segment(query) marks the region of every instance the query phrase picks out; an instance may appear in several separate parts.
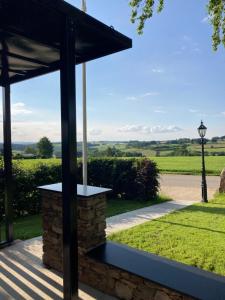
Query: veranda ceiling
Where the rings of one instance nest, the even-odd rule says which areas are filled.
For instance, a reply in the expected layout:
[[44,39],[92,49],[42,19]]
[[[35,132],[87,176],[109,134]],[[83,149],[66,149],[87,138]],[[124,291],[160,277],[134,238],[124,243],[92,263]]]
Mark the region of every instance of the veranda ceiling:
[[74,21],[76,38],[75,48],[76,52],[76,65],[85,62],[107,55],[130,48],[133,42],[128,38],[115,30],[111,27],[104,24],[62,0],[0,0],[0,54],[2,58],[0,61],[0,85],[4,85],[4,79],[2,75],[3,63],[3,53],[5,53],[8,61],[9,80],[9,84],[18,82],[41,75],[49,73],[60,69],[60,46],[63,32],[65,17],[69,17]]

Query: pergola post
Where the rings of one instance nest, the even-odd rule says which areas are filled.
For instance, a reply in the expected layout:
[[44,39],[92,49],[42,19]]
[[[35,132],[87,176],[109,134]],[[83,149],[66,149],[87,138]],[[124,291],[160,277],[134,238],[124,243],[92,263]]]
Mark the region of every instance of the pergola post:
[[62,197],[63,203],[62,207],[63,219],[63,262],[64,296],[64,300],[78,299],[78,253],[77,230],[77,220],[76,216],[77,212],[77,205],[76,201],[77,193],[76,162],[77,143],[76,138],[76,107],[75,84],[75,25],[73,20],[67,17],[65,23],[61,45],[60,57],[61,61],[60,75],[61,83],[61,124],[62,146]]
[[13,240],[13,220],[12,201],[13,195],[12,191],[13,187],[12,180],[12,156],[11,133],[11,104],[10,93],[9,74],[8,70],[9,70],[7,55],[6,56],[7,51],[7,47],[6,43],[2,40],[2,67],[3,65],[2,77],[4,82],[4,86],[2,87],[3,121],[3,135],[4,143],[3,147],[4,165],[5,190],[5,211],[6,223],[5,221],[6,229],[6,242],[10,244]]

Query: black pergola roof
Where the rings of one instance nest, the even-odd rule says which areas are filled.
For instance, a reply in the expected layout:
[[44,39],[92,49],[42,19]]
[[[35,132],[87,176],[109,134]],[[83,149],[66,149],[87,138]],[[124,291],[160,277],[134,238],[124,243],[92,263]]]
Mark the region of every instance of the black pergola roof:
[[[75,47],[76,55],[76,65],[85,62],[132,47],[132,41],[128,38],[112,28],[102,23],[62,0],[0,0],[0,55],[5,50],[8,60],[9,76],[10,84],[18,82],[54,71],[60,70],[60,45],[63,33],[65,15],[74,21],[76,33],[76,43]],[[0,85],[4,85],[4,80],[2,76],[2,58],[0,61]]]

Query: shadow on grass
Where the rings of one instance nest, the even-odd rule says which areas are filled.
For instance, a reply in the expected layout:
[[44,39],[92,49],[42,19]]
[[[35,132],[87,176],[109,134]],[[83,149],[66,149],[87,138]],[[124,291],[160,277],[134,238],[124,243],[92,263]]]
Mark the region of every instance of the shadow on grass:
[[178,223],[177,222],[165,221],[161,220],[157,219],[159,220],[153,220],[156,222],[168,224],[177,226],[181,226],[183,227],[196,229],[208,231],[215,233],[225,234],[225,231],[213,230],[213,229],[197,226],[190,225]]
[[208,202],[211,204],[220,205],[225,206],[225,201],[224,203],[220,202],[216,202],[214,201],[212,202]]
[[[224,215],[225,217],[225,208],[218,207],[214,207],[202,206],[204,205],[200,206],[196,206],[192,205],[194,206],[190,206],[185,210],[195,212],[201,212],[213,214]],[[215,202],[213,203],[209,203],[212,204],[216,204]]]

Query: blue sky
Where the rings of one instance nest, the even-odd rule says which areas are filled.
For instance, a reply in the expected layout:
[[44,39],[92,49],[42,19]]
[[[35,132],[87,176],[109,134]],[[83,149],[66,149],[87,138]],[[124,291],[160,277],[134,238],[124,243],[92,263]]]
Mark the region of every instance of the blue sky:
[[[123,52],[88,63],[87,67],[88,101],[88,134],[89,140],[161,140],[184,137],[197,137],[196,129],[202,118],[208,128],[207,136],[225,135],[225,108],[223,103],[225,95],[225,86],[224,82],[225,74],[225,49],[221,47],[217,52],[213,52],[211,44],[211,27],[207,20],[206,6],[207,0],[182,0],[166,1],[165,8],[161,14],[156,14],[152,20],[146,23],[144,34],[139,37],[136,32],[136,25],[130,24],[130,9],[127,0],[106,1],[102,0],[87,0],[88,13],[98,19],[127,35],[133,39],[133,48]],[[36,141],[45,134],[53,141],[60,141],[60,119],[59,74],[55,73],[12,86],[12,102],[13,122],[12,129],[14,142],[23,141]],[[81,141],[82,131],[81,82],[81,67],[77,66],[77,116],[78,138]],[[70,0],[69,3],[79,7],[81,1],[75,0]]]

